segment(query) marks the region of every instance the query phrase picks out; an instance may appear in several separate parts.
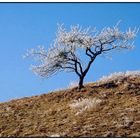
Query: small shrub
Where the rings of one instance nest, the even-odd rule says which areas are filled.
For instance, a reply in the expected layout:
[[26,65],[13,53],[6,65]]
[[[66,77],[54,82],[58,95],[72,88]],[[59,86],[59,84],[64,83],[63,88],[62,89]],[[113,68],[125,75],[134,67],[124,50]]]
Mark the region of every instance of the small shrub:
[[107,83],[112,81],[116,81],[117,79],[117,81],[121,80],[126,77],[132,77],[130,78],[140,77],[140,71],[128,71],[124,72],[117,72],[119,73],[116,72],[111,74],[107,76],[104,76],[97,81],[100,83]]
[[60,137],[60,135],[58,134],[53,134],[48,137]]
[[69,89],[76,87],[78,87],[78,82],[76,81],[71,81],[69,84],[68,88],[71,88]]
[[81,113],[86,110],[92,108],[96,107],[100,102],[101,104],[101,100],[96,98],[89,99],[85,99],[81,98],[83,99],[79,99],[75,101],[71,104],[70,105],[71,108],[74,109],[78,110],[77,114]]

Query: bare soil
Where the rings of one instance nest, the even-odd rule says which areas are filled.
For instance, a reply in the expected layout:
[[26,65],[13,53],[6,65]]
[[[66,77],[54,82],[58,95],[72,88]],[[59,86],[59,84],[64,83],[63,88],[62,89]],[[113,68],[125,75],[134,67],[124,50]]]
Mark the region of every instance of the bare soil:
[[[120,82],[114,81],[107,83],[102,84],[96,83],[92,83],[88,84],[79,92],[76,87],[71,89],[63,90],[46,94],[38,95],[40,96],[26,97],[21,99],[13,100],[4,103],[0,103],[0,137],[140,137],[140,78],[125,78]],[[87,109],[81,113],[77,114],[76,115],[77,111],[69,106],[76,100],[80,99],[89,98],[87,99],[97,98],[101,100],[102,102],[92,109],[92,107]]]

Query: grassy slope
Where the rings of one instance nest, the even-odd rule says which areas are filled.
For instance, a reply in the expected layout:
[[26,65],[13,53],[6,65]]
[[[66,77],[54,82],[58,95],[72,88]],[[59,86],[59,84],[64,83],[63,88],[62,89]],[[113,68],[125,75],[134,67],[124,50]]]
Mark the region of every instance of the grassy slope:
[[[3,137],[49,137],[53,136],[68,137],[121,137],[140,136],[140,78],[124,78],[120,83],[112,82],[105,84],[101,84],[93,83],[86,85],[86,88],[78,92],[76,88],[54,92],[48,94],[44,94],[37,96],[15,100],[11,100],[10,102],[0,103],[0,136]],[[102,102],[95,107],[90,108],[77,115],[76,114],[78,110],[70,108],[70,104],[75,100],[77,100],[80,98],[95,98],[95,97],[100,99]]]

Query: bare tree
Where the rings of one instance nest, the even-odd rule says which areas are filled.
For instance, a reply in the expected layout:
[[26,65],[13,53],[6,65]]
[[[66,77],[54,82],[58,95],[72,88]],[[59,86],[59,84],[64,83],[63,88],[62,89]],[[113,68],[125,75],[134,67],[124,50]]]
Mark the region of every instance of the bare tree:
[[[76,26],[71,26],[70,31],[66,31],[66,29],[62,26],[64,25],[58,25],[58,31],[56,37],[52,46],[47,52],[44,48],[45,47],[39,47],[39,49],[33,49],[27,52],[26,56],[33,56],[33,57],[41,62],[41,64],[34,66],[31,67],[33,72],[38,75],[44,78],[51,76],[56,73],[62,70],[66,70],[70,72],[74,72],[78,75],[79,79],[79,89],[83,88],[83,83],[84,79],[96,57],[102,54],[106,54],[110,52],[111,51],[115,50],[132,49],[134,46],[132,40],[136,37],[136,33],[139,31],[136,28],[132,30],[133,29],[129,28],[128,31],[123,32],[119,30],[118,24],[113,27],[107,27],[103,28],[100,32],[95,29],[90,28],[84,28],[84,29],[78,25]],[[87,56],[88,60],[84,66],[81,60],[83,59],[77,54],[84,51],[84,55]]]

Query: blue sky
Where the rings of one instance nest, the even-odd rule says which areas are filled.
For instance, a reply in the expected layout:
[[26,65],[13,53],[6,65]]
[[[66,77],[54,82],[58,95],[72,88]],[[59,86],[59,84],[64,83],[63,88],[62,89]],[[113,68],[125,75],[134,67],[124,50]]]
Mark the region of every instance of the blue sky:
[[[120,27],[123,30],[127,29],[129,26],[134,27],[140,27],[140,3],[73,3],[19,3],[0,3],[0,49],[1,47],[0,56],[0,102],[7,101],[13,99],[41,94],[50,91],[63,88],[67,88],[71,81],[78,81],[77,76],[73,73],[66,73],[62,72],[48,79],[42,80],[31,72],[29,69],[30,64],[32,64],[32,59],[23,59],[21,55],[25,54],[27,49],[35,48],[39,45],[44,45],[47,50],[55,37],[55,35],[57,28],[57,23],[64,23],[65,27],[69,28],[70,25],[74,25],[78,24],[84,27],[91,26],[96,26],[98,30],[102,29],[105,26],[112,26],[116,24],[118,20],[122,20]],[[140,34],[139,32],[135,41],[135,49],[129,52],[115,53],[112,54],[112,61],[102,57],[97,58],[89,72],[85,80],[85,82],[95,81],[103,76],[114,72],[130,70],[140,70],[140,63],[139,59],[140,55]]]

